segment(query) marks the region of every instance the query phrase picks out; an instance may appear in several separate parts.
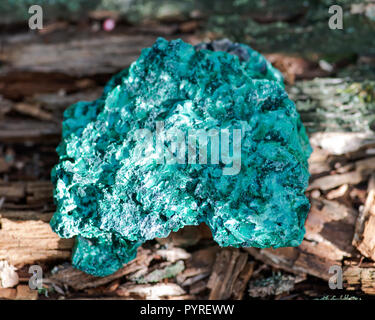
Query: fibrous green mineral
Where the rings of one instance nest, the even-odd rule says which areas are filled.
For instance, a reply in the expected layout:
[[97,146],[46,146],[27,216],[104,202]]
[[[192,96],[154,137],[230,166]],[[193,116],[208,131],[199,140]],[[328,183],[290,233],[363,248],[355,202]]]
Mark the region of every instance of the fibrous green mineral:
[[[278,247],[299,245],[304,235],[304,223],[310,205],[304,194],[309,178],[307,159],[312,151],[295,105],[284,90],[282,75],[268,63],[263,56],[247,46],[226,41],[217,41],[195,47],[180,40],[169,41],[159,38],[151,48],[144,49],[136,62],[110,80],[99,99],[92,102],[79,102],[69,107],[64,114],[62,141],[57,150],[60,160],[52,172],[57,210],[51,221],[52,228],[60,236],[66,238],[77,236],[72,258],[73,266],[93,275],[104,276],[113,273],[136,256],[137,248],[147,240],[165,237],[185,226],[205,223],[210,227],[215,241],[221,246],[246,247]],[[156,129],[159,122],[170,133],[186,132],[185,138],[174,144]],[[219,149],[214,149],[214,135],[202,142],[196,133],[219,132],[221,139],[226,131],[227,140],[219,139]],[[139,136],[139,132],[148,132],[153,135],[147,146]],[[192,152],[176,157],[183,144]],[[196,134],[195,145],[189,139],[191,131]],[[158,142],[164,149],[155,156]],[[197,158],[206,146],[206,157]],[[197,159],[190,161],[195,151]],[[240,134],[235,141],[235,131]]]

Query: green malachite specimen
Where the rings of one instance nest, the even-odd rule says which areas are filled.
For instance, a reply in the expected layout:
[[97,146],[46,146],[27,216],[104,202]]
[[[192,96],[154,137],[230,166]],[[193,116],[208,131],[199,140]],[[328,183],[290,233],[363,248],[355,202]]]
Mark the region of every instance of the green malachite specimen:
[[[57,150],[61,159],[52,172],[57,210],[51,221],[52,229],[63,238],[77,237],[72,259],[74,266],[90,274],[104,276],[112,273],[136,256],[137,248],[147,240],[166,237],[186,225],[197,225],[203,222],[209,226],[216,242],[222,246],[245,247],[278,247],[299,245],[304,235],[304,223],[310,205],[304,193],[309,177],[307,160],[311,152],[307,136],[294,104],[284,91],[282,76],[258,53],[247,46],[223,41],[193,46],[180,40],[169,41],[159,38],[151,48],[144,49],[138,60],[108,83],[101,98],[92,102],[78,102],[64,112],[63,139]],[[184,132],[196,129],[241,129],[240,171],[233,175],[223,175],[224,162],[202,164],[157,162],[154,157],[140,157],[136,146],[140,143],[136,136],[139,128],[155,132],[156,121],[163,121],[166,129],[178,129]],[[165,153],[166,159],[173,156]],[[209,159],[211,149],[207,147]]]

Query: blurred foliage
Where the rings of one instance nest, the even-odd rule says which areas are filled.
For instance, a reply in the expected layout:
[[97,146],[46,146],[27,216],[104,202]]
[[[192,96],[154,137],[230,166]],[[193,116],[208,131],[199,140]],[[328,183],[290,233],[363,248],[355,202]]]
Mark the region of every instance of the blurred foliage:
[[72,1],[66,0],[0,0],[0,14],[1,16],[0,23],[5,24],[26,21],[31,15],[27,12],[32,5],[38,5],[42,6],[44,19],[55,19],[59,18],[64,19],[78,19],[82,13],[98,6],[101,0],[76,0]]
[[[220,37],[229,37],[237,41],[248,43],[263,52],[296,52],[308,56],[316,53],[323,54],[328,61],[335,61],[347,58],[354,54],[375,54],[375,39],[373,35],[375,30],[375,14],[374,5],[363,1],[335,0],[315,0],[297,1],[287,0],[283,1],[271,0],[256,1],[250,0],[240,0],[234,1],[224,0],[215,6],[215,1],[210,0],[203,2],[211,7],[213,12],[209,17],[206,28]],[[328,12],[328,8],[335,4],[342,6],[344,30],[331,30],[328,26],[328,21],[331,16]]]
[[300,81],[288,88],[289,95],[292,100],[296,102],[297,107],[306,128],[309,133],[315,132],[332,131],[370,132],[375,130],[375,81],[367,81],[357,82],[347,78],[343,79],[323,78],[318,78],[308,81]]
[[[367,55],[375,55],[375,2],[359,0],[219,0],[77,0],[73,1],[65,0],[2,0],[0,3],[1,23],[23,20],[29,17],[28,7],[33,4],[39,4],[43,6],[45,19],[63,18],[68,19],[82,18],[84,13],[94,9],[116,10],[128,21],[135,24],[148,20],[158,20],[162,22],[178,21],[198,18],[203,18],[204,22],[202,29],[209,39],[227,37],[232,40],[249,44],[261,52],[296,52],[311,59],[317,59],[323,56],[326,61],[333,62],[352,58],[358,54]],[[334,4],[342,6],[344,15],[344,30],[331,30],[328,26],[328,21],[331,16],[328,11],[329,7]]]

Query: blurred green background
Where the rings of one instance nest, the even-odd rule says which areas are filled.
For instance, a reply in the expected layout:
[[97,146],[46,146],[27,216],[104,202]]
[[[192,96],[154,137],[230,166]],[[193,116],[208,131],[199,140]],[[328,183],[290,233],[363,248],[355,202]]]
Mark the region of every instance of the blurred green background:
[[[42,5],[44,12],[44,18],[48,20],[59,19],[75,21],[82,19],[92,10],[113,10],[118,12],[123,20],[135,25],[141,24],[145,21],[154,20],[164,23],[194,19],[203,20],[202,29],[212,33],[217,37],[228,37],[232,40],[239,41],[253,45],[259,50],[265,52],[281,51],[286,52],[295,52],[306,55],[311,55],[315,53],[324,54],[331,60],[351,57],[357,53],[375,55],[375,1],[345,0],[239,0],[183,0],[71,0],[2,0],[0,4],[1,22],[3,24],[25,21],[29,16],[27,9],[34,4]],[[337,4],[343,8],[344,18],[344,30],[331,30],[327,28],[329,18],[328,7]]]

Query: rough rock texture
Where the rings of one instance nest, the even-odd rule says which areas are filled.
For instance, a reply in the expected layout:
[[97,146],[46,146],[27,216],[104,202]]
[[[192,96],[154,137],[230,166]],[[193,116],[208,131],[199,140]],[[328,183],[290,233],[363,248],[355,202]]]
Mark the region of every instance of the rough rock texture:
[[[80,102],[65,110],[63,128],[63,140],[58,149],[60,160],[52,172],[57,210],[51,221],[52,229],[64,238],[78,236],[73,255],[73,266],[99,277],[110,274],[135,257],[137,248],[147,240],[166,237],[171,232],[188,225],[197,225],[204,222],[210,227],[214,238],[221,246],[248,247],[269,247],[298,246],[303,239],[305,219],[310,205],[304,194],[309,177],[307,160],[312,150],[294,104],[283,89],[282,76],[261,55],[247,46],[221,41],[194,47],[179,40],[169,41],[159,38],[151,48],[144,49],[138,60],[111,80],[105,88],[101,98],[93,102]],[[188,163],[187,156],[173,165],[176,154],[166,152],[162,164],[153,153],[140,152],[138,147],[145,144],[137,135],[140,129],[149,129],[154,135],[157,121],[163,121],[166,130],[186,132],[201,129],[206,132],[212,129],[241,130],[240,172],[230,175],[223,174],[225,163],[221,157],[218,164]],[[207,157],[212,160],[211,148],[207,148]],[[233,134],[229,138],[233,145]]]

